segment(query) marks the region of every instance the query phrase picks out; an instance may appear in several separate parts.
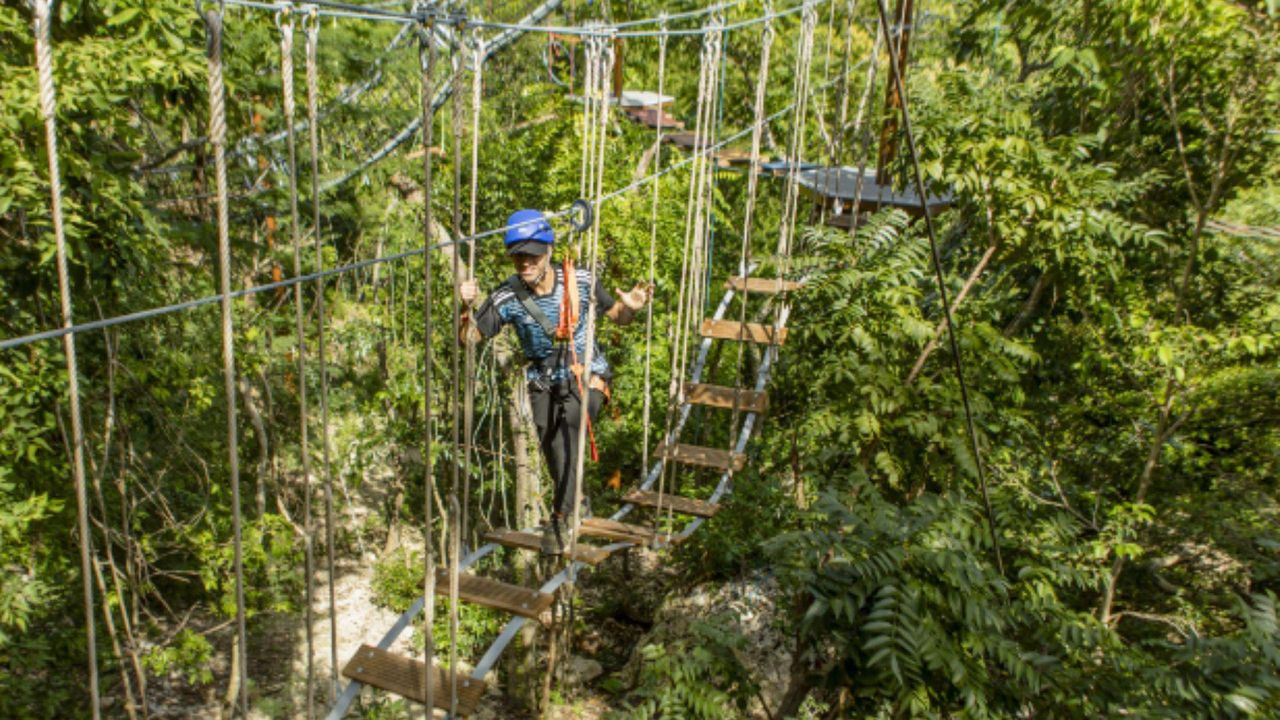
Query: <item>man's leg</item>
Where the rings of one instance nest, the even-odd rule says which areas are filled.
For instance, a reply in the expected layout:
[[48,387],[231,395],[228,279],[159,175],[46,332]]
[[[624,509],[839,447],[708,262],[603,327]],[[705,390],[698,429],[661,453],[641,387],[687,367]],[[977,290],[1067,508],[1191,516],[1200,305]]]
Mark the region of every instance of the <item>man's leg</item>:
[[[581,405],[577,392],[570,394],[564,401],[564,431],[561,435],[564,439],[564,456],[567,460],[567,471],[565,475],[565,490],[563,494],[557,493],[558,503],[553,507],[566,518],[571,517],[577,500],[575,495],[576,485],[576,473],[578,457],[581,415]],[[588,410],[592,422],[594,423],[604,402],[604,395],[599,391],[591,388]]]

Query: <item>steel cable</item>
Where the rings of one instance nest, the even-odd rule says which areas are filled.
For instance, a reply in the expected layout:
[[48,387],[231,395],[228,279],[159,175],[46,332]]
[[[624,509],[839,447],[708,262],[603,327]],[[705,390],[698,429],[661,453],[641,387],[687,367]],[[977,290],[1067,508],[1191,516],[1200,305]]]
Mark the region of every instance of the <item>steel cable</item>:
[[929,207],[909,110],[908,99],[905,92],[897,45],[889,34],[888,12],[884,0],[876,0],[889,49],[891,77],[901,101],[900,105],[903,124],[903,134],[907,144],[911,162],[912,177],[920,202],[927,230],[941,305],[948,332],[949,343],[965,416],[966,426],[982,497],[996,565],[1000,575],[1004,574],[997,523],[991,503],[971,406],[961,355],[949,302],[932,213]]
[[[33,0],[34,38],[40,110],[44,122],[49,173],[51,219],[53,224],[61,317],[64,330],[73,326],[73,312],[69,275],[56,119],[56,92],[51,32],[51,0]],[[94,720],[100,717],[100,697],[93,587],[94,568],[96,564],[90,527],[84,456],[85,442],[81,407],[75,334],[67,333],[62,338],[68,382],[73,479],[76,502],[86,639],[86,649],[91,713]]]

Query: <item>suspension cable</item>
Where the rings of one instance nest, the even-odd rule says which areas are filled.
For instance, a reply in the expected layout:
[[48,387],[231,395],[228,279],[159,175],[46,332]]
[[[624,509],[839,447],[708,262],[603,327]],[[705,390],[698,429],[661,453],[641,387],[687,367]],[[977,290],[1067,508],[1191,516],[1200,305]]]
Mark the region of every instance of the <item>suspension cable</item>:
[[433,118],[434,79],[438,55],[437,47],[432,37],[434,29],[431,19],[424,19],[419,25],[419,65],[421,76],[422,147],[423,151],[423,224],[422,228],[424,297],[423,313],[424,351],[423,371],[424,445],[423,449],[424,465],[424,573],[423,596],[424,618],[424,647],[423,686],[425,690],[425,717],[429,720],[434,716],[436,683],[434,638],[436,571],[434,543],[434,500],[436,493],[433,459],[434,451],[433,376],[434,365],[432,312],[432,267],[430,251],[433,231],[432,194],[434,125]]
[[318,282],[316,286],[317,324],[317,358],[319,366],[320,387],[322,467],[324,475],[326,552],[328,604],[330,616],[330,677],[333,696],[338,692],[338,663],[336,615],[336,527],[331,454],[331,430],[329,404],[329,384],[326,339],[327,316],[324,279],[333,273],[325,271],[323,252],[319,176],[319,144],[318,35],[320,27],[319,18],[314,9],[308,8],[308,13],[304,18],[306,80],[313,244]]
[[[85,623],[89,690],[92,716],[95,720],[100,717],[100,697],[93,587],[95,560],[90,526],[84,457],[84,437],[75,336],[68,332],[62,340],[68,380],[74,491],[76,498]],[[62,187],[57,143],[56,108],[56,93],[51,33],[51,0],[33,0],[35,51],[38,76],[40,110],[44,122],[49,170],[50,210],[56,245],[56,261],[62,322],[64,330],[73,326],[73,315],[62,199]]]
[[930,245],[941,305],[947,327],[949,342],[965,415],[966,426],[982,496],[997,569],[1003,576],[1004,572],[996,520],[990,498],[966,382],[963,363],[950,307],[932,213],[929,207],[910,116],[909,105],[904,86],[897,45],[889,33],[888,13],[884,0],[876,0],[889,49],[891,78],[901,102],[900,106],[903,123],[903,131],[911,161],[912,176],[917,194],[920,199]]
[[[307,351],[304,318],[303,285],[293,287],[295,318],[295,336],[297,360],[300,446],[300,457],[304,483],[303,494],[304,593],[306,608],[305,614],[306,652],[306,712],[309,720],[315,716],[314,612],[314,557],[312,513],[312,481],[310,460],[306,358]],[[293,51],[294,47],[294,14],[292,4],[282,4],[277,16],[277,26],[280,33],[280,71],[282,87],[282,104],[287,145],[287,172],[291,225],[294,276],[302,275],[302,244],[299,204],[295,115],[295,99]]]
[[234,342],[234,321],[231,300],[229,218],[226,157],[225,89],[223,75],[222,43],[223,33],[223,8],[220,3],[217,9],[205,10],[204,15],[207,32],[208,80],[210,105],[209,136],[214,149],[215,167],[221,320],[221,328],[229,476],[232,498],[233,544],[233,570],[235,577],[235,599],[236,611],[238,692],[242,715],[248,716],[246,608],[244,594],[242,523],[240,500]]

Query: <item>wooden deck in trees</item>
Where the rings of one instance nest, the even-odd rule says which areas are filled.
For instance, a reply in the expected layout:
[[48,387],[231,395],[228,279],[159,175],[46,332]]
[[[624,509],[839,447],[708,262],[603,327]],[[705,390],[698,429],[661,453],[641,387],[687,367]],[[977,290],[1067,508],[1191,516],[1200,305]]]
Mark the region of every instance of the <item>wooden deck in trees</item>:
[[[615,542],[628,542],[638,545],[648,545],[654,541],[656,534],[653,528],[646,526],[602,518],[583,518],[580,529],[580,535],[603,538]],[[682,539],[676,536],[664,534],[659,538],[660,542],[668,544],[678,542]]]
[[[427,702],[426,677],[430,676],[433,687],[433,703],[435,707],[446,711],[450,710],[450,679],[442,668],[434,666],[428,676],[425,662],[397,655],[365,643],[342,669],[342,674],[347,678],[392,692],[420,703]],[[486,683],[463,675],[457,675],[457,716],[468,716],[474,713],[484,692]]]
[[[541,552],[541,536],[538,534],[501,528],[492,530],[484,534],[483,539],[488,542],[493,542],[507,547]],[[596,565],[608,558],[609,552],[601,548],[590,545],[579,543],[574,550],[572,558],[590,565]]]
[[785,341],[787,333],[787,328],[777,328],[756,323],[748,323],[744,325],[737,321],[708,319],[704,319],[701,326],[701,336],[717,339],[747,341],[762,344],[773,344],[782,345]]
[[[459,573],[459,597],[465,601],[497,609],[528,618],[538,620],[551,606],[554,601],[554,595],[495,580],[466,573]],[[436,574],[436,591],[438,595],[449,595],[449,574],[447,568],[439,568]]]
[[800,172],[796,182],[808,193],[829,206],[841,205],[841,213],[828,219],[828,225],[848,228],[854,211],[863,212],[872,212],[885,208],[897,208],[913,216],[923,216],[926,205],[931,213],[937,213],[951,206],[953,199],[949,193],[938,195],[928,195],[922,202],[912,187],[897,191],[891,186],[878,184],[875,169],[867,169],[863,175],[860,192],[856,168],[841,167],[837,168],[816,168]]
[[726,288],[741,292],[774,294],[794,291],[802,288],[804,284],[800,282],[781,279],[752,277],[746,278],[735,276],[726,281]]
[[698,383],[687,383],[685,386],[686,400],[693,404],[719,408],[732,409],[736,406],[740,411],[762,413],[766,411],[768,406],[768,393],[745,389],[739,389],[723,386]]
[[[710,518],[717,514],[720,508],[718,504],[699,499],[669,494],[663,494],[661,498],[661,507],[682,514],[706,518]],[[659,506],[659,492],[635,490],[623,498],[624,502],[630,503],[638,506],[654,508]]]
[[656,455],[665,460],[690,465],[702,466],[725,471],[732,470],[736,472],[741,470],[745,467],[746,459],[745,455],[721,449],[684,444],[670,445],[663,443],[656,449]]

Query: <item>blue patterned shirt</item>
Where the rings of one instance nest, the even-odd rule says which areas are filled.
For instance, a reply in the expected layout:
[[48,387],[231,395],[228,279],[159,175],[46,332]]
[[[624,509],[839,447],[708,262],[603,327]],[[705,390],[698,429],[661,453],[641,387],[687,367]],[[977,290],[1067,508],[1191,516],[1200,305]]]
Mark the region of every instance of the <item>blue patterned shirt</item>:
[[[567,352],[563,363],[551,363],[552,367],[544,367],[557,350],[556,344],[517,296],[514,283],[524,283],[518,276],[512,276],[499,285],[474,314],[474,323],[484,337],[493,337],[506,325],[513,325],[528,364],[526,371],[527,380],[563,381],[569,377]],[[575,273],[578,285],[580,302],[578,322],[574,332],[574,348],[579,362],[585,360],[588,312],[593,296],[597,306],[597,320],[615,304],[613,296],[597,282],[592,292],[589,270],[577,269]],[[530,297],[553,327],[558,325],[564,290],[564,274],[562,265],[553,265],[556,283],[551,293],[541,296],[529,290]],[[608,379],[611,375],[609,365],[597,342],[593,353],[592,374]]]

